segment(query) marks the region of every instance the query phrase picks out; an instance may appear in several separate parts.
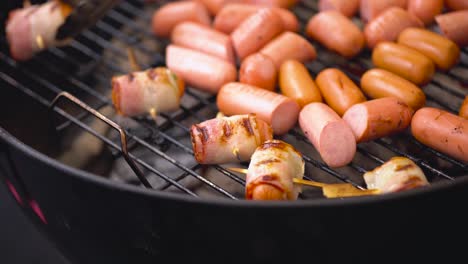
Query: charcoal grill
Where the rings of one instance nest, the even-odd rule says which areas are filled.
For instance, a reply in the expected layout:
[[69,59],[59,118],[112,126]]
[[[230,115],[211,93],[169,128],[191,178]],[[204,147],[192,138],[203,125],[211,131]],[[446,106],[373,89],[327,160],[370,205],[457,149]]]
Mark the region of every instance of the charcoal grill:
[[[464,234],[466,223],[462,208],[468,196],[468,165],[420,144],[407,132],[359,145],[355,160],[348,166],[334,170],[323,163],[311,144],[297,127],[281,138],[292,144],[303,153],[306,164],[306,179],[328,182],[348,182],[364,190],[363,174],[394,156],[405,156],[416,162],[423,169],[431,183],[431,187],[387,195],[338,199],[325,199],[319,190],[305,187],[297,202],[269,202],[243,201],[245,177],[226,169],[232,165],[201,166],[194,161],[188,130],[191,124],[215,117],[217,111],[214,97],[188,87],[180,110],[173,113],[160,113],[155,121],[152,117],[124,118],[115,115],[109,93],[111,76],[130,72],[126,50],[129,46],[135,51],[142,68],[164,65],[164,50],[167,40],[157,38],[151,33],[151,13],[164,2],[148,3],[143,0],[128,0],[119,4],[92,28],[84,32],[65,47],[48,49],[27,62],[17,63],[10,56],[3,32],[0,43],[0,85],[2,89],[0,135],[0,176],[28,217],[75,263],[154,263],[160,260],[219,261],[230,263],[252,260],[256,262],[297,261],[305,257],[323,262],[350,260],[362,263],[375,257],[398,258],[410,248],[436,248],[443,256],[448,245],[431,239],[441,236],[447,240]],[[428,99],[427,104],[456,113],[467,91],[468,79],[468,49],[463,49],[460,63],[448,73],[438,72],[430,84],[423,87]],[[372,66],[369,51],[365,51],[355,59],[347,60],[332,53],[314,42],[319,58],[306,65],[314,76],[325,67],[338,67],[357,82],[364,71]],[[63,150],[83,134],[92,135],[103,147],[99,155],[92,156],[95,166],[75,167],[61,160]],[[317,10],[316,1],[303,1],[293,9],[304,28],[306,22]],[[103,121],[97,130],[95,123]],[[101,160],[101,155],[113,162]],[[246,168],[247,163],[235,165]],[[417,256],[421,260],[427,256]]]

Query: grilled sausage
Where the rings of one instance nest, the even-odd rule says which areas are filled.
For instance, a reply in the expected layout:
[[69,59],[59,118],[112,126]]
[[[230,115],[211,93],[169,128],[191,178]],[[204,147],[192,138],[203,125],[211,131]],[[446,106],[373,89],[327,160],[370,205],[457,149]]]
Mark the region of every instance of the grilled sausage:
[[240,82],[268,90],[273,91],[277,88],[276,87],[278,72],[275,65],[272,60],[268,57],[260,53],[255,53],[250,55],[243,60],[239,72],[239,80]]
[[235,162],[249,161],[256,148],[265,141],[272,139],[272,129],[267,123],[260,119],[254,114],[248,114],[244,115],[236,115],[229,117],[214,118],[191,126],[190,133],[195,158],[199,164],[221,164]]
[[423,91],[417,86],[411,82],[391,72],[381,69],[374,68],[367,71],[362,75],[360,83],[361,88],[368,97],[375,99],[392,96],[397,98],[404,102],[415,111],[424,106],[426,101],[426,97]]
[[425,25],[429,25],[433,22],[436,15],[442,13],[444,6],[444,0],[408,0],[408,11],[412,14],[419,18]]
[[405,45],[418,51],[431,59],[440,70],[447,71],[457,64],[460,58],[460,50],[456,43],[434,32],[425,29],[415,28],[407,28],[401,32],[398,38],[397,43]]
[[237,71],[234,65],[216,57],[199,52],[170,44],[166,50],[166,59],[168,68],[172,70],[188,84],[193,86],[201,90],[214,94],[225,84],[236,80],[237,76]]
[[9,45],[11,55],[13,59],[20,61],[28,60],[41,51],[49,47],[62,46],[67,44],[70,40],[58,41],[55,37],[60,26],[64,23],[66,18],[70,12],[70,9],[62,8],[62,4],[53,1],[40,5],[34,5],[21,9],[10,11],[8,19],[6,23],[6,35]]
[[310,103],[303,108],[299,115],[299,123],[302,130],[306,136],[313,145],[320,155],[323,161],[330,167],[341,167],[351,162],[354,157],[356,150],[356,142],[351,128],[329,107],[325,104],[321,103]]
[[363,176],[368,189],[376,189],[380,190],[380,193],[385,193],[398,192],[430,185],[424,173],[419,166],[409,159],[405,157],[394,157],[372,171],[365,172]]
[[411,124],[411,131],[413,136],[419,141],[425,145],[464,162],[468,162],[468,120],[444,110],[430,107],[426,107],[418,110],[414,115]]
[[375,48],[372,53],[372,61],[375,66],[379,68],[385,69],[398,75],[418,85],[424,85],[430,81],[435,72],[435,66],[431,59],[419,52],[403,45],[390,42],[380,42]]
[[394,97],[386,97],[384,98],[374,99],[363,103],[357,104],[348,109],[343,116],[344,121],[350,126],[354,133],[357,143],[370,141],[375,139],[392,135],[405,130],[409,125],[414,111],[406,104],[402,101]]
[[406,28],[411,27],[423,27],[424,24],[414,15],[399,7],[391,7],[382,12],[381,14],[372,20],[366,25],[364,29],[364,33],[368,47],[372,49],[379,43],[383,41],[395,41],[400,33],[402,31]]
[[446,7],[452,10],[463,10],[468,9],[468,0],[444,0]]
[[[328,49],[334,51],[347,58],[355,57],[364,47],[365,43],[364,36],[360,29],[347,17],[336,11],[330,10],[332,11],[322,11],[311,17],[306,28],[306,34],[323,45]],[[333,31],[333,35],[329,33]]]
[[295,100],[299,105],[302,109],[306,105],[313,102],[322,102],[322,97],[319,89],[316,85],[305,66],[300,62],[296,60],[287,60],[281,65],[279,73],[279,86],[282,94]]
[[464,117],[462,118],[468,119],[468,95],[467,95],[464,100],[461,106],[460,107],[459,112],[459,116]]
[[293,178],[302,179],[305,171],[305,165],[302,156],[292,145],[280,140],[270,140],[265,142],[256,149],[251,159],[246,177],[246,185],[245,192],[247,200],[296,200],[301,190],[301,185],[294,185]]
[[304,38],[296,33],[290,32],[284,32],[278,36],[265,45],[259,52],[267,56],[272,59],[278,70],[283,62],[290,59],[294,59],[304,63],[314,60],[316,57],[316,51],[313,45]]
[[258,5],[273,7],[286,8],[290,8],[297,4],[300,0],[246,0],[248,3]]
[[343,72],[338,69],[334,68],[329,68],[319,72],[316,78],[316,83],[320,90],[323,96],[325,101],[338,115],[342,116],[346,111],[350,107],[355,104],[366,101],[366,99],[364,95],[356,84],[347,76]]
[[345,0],[347,1],[339,0],[319,0],[318,4],[318,8],[320,12],[331,10],[335,10],[348,17],[353,17],[357,12],[359,8],[359,4],[360,0]]
[[[222,8],[218,14],[214,17],[213,27],[217,30],[229,34],[248,17],[263,7],[254,5],[246,4],[228,4]],[[272,8],[279,14],[282,19],[285,30],[290,31],[297,32],[299,29],[299,23],[297,17],[289,10],[281,8]]]
[[407,5],[407,0],[361,0],[360,3],[360,16],[362,20],[366,23],[373,20],[375,18],[384,11],[389,8],[394,7],[399,7],[403,9],[406,9]]
[[111,82],[112,86],[112,100],[117,113],[126,116],[135,116],[154,111],[160,112],[171,111],[178,109],[180,105],[180,99],[183,95],[185,86],[184,81],[168,69],[163,67],[159,67],[142,71],[135,72],[125,75],[117,76],[113,77]]
[[300,108],[298,104],[293,100],[285,96],[263,89],[253,86],[236,82],[232,82],[225,85],[221,88],[217,96],[217,105],[219,110],[226,115],[232,115],[252,113],[256,113],[259,118],[265,121],[272,126],[274,134],[279,135],[285,134],[287,132],[297,123],[297,119]]
[[247,56],[256,52],[271,40],[281,33],[284,30],[282,21],[279,15],[270,8],[264,8],[259,10],[247,18],[231,33],[231,37],[234,49],[238,58],[241,62]]
[[171,36],[171,43],[177,45],[195,50],[218,57],[226,61],[235,65],[236,61],[232,44],[230,37],[207,26],[192,22],[182,22],[173,29]]
[[459,47],[463,47],[468,46],[468,20],[467,18],[468,14],[468,10],[461,11],[455,11],[443,14],[437,15],[435,19],[438,25],[444,36],[445,36],[455,42]]
[[152,29],[155,35],[161,37],[169,37],[174,27],[179,23],[186,21],[190,21],[208,26],[212,25],[210,15],[208,11],[204,5],[198,2],[194,1],[179,1],[167,3],[160,8],[155,11],[152,18]]

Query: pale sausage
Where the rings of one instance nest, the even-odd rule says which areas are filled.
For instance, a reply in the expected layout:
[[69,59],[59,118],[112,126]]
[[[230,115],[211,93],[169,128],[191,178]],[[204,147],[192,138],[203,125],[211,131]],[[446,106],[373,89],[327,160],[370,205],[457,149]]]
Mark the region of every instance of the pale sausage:
[[356,143],[355,138],[351,129],[332,109],[325,104],[321,103],[310,103],[301,110],[299,117],[299,123],[302,130],[306,136],[314,146],[320,155],[323,161],[330,167],[341,167],[350,163],[354,157],[356,152]]
[[340,0],[319,0],[318,4],[318,8],[320,12],[326,11],[329,10],[334,10],[339,12],[348,17],[353,17],[357,12],[359,8],[359,4],[360,0],[344,0],[346,1]]
[[444,0],[408,0],[408,11],[412,14],[419,18],[425,25],[429,25],[433,22],[436,15],[442,13],[444,6]]
[[405,9],[406,9],[407,5],[407,0],[361,0],[360,3],[360,16],[362,20],[366,23],[372,20],[385,10],[391,7],[399,7]]
[[226,115],[232,115],[254,113],[261,119],[265,121],[272,126],[274,134],[279,135],[287,133],[297,122],[298,115],[300,110],[299,106],[294,100],[283,95],[253,86],[236,82],[232,82],[223,86],[219,91],[217,97],[217,104],[219,111]]
[[468,33],[467,35],[468,29],[468,10],[464,10],[462,11],[457,11],[441,14],[435,18],[438,25],[443,34],[444,35],[459,45],[459,47],[463,47],[468,46]]

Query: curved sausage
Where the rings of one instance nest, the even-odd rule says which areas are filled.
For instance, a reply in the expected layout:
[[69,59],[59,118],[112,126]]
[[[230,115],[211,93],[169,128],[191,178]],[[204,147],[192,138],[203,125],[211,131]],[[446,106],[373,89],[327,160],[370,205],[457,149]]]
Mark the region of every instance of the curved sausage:
[[322,11],[311,17],[306,27],[306,34],[323,45],[328,49],[334,51],[347,58],[355,57],[365,46],[365,40],[364,35],[361,31],[350,19],[338,12],[332,10],[330,11]]
[[310,74],[304,65],[304,64],[296,60],[287,60],[281,65],[279,73],[279,86],[282,94],[295,100],[299,105],[302,109],[306,105],[313,102],[322,102],[322,97],[319,88],[317,87]]
[[[246,4],[228,4],[221,9],[214,19],[213,25],[214,29],[218,30],[227,34],[229,34],[248,17],[263,7],[254,5]],[[285,30],[290,31],[297,32],[299,29],[299,22],[297,18],[294,13],[289,10],[282,8],[276,8],[272,7],[280,16],[283,22]]]
[[397,7],[391,7],[382,12],[381,14],[367,24],[364,29],[364,33],[368,48],[373,49],[379,42],[386,41],[395,41],[400,33],[402,31],[406,28],[411,27],[423,27],[424,25],[417,17],[411,14],[405,10],[401,8]]
[[142,71],[134,72],[126,75],[114,76],[111,81],[112,87],[112,101],[117,113],[126,116],[135,116],[147,113],[154,110],[158,112],[164,112],[178,109],[180,105],[180,98],[183,96],[185,87],[184,81],[168,69],[163,67],[158,67]]
[[316,57],[316,51],[313,45],[303,37],[295,33],[291,32],[284,32],[278,36],[265,45],[259,52],[267,56],[272,59],[278,70],[283,62],[290,59],[294,59],[304,63],[314,60]]
[[459,112],[459,116],[464,117],[462,118],[468,119],[468,95],[467,95],[464,100],[461,106],[460,107]]
[[386,97],[384,98],[374,99],[363,103],[357,104],[348,109],[343,116],[343,118],[353,131],[356,138],[356,143],[365,142],[395,134],[404,130],[410,125],[411,119],[414,111],[406,104],[402,101],[394,97]]
[[419,52],[403,45],[391,42],[380,42],[374,49],[372,53],[372,61],[375,66],[379,68],[385,69],[398,75],[418,85],[424,85],[430,81],[435,72],[435,66],[431,59]]
[[182,22],[174,28],[171,34],[171,43],[180,46],[195,50],[218,57],[226,61],[235,65],[236,61],[232,44],[230,37],[207,26],[192,22]]
[[305,171],[305,165],[302,156],[292,145],[280,140],[270,140],[265,142],[256,149],[249,164],[248,171],[246,177],[246,186],[245,191],[247,200],[296,200],[301,190],[301,185],[294,185],[293,178],[302,179]]
[[468,0],[444,0],[446,7],[452,10],[463,10],[468,9]]
[[190,21],[208,26],[212,25],[210,15],[208,11],[204,5],[198,2],[194,1],[178,1],[176,2],[167,3],[160,8],[155,11],[152,17],[152,29],[155,35],[162,37],[169,37],[174,27],[179,23],[186,21]]
[[417,111],[414,115],[411,124],[411,131],[413,136],[419,141],[425,145],[464,162],[468,162],[468,120],[444,110],[430,107],[425,107]]
[[255,53],[250,55],[243,60],[239,72],[239,80],[240,82],[268,90],[273,91],[276,89],[277,80],[278,72],[275,65],[272,60],[268,57],[260,53]]
[[201,90],[214,94],[225,84],[237,80],[237,70],[234,65],[216,57],[199,52],[170,44],[166,49],[166,57],[167,67],[173,71],[187,83]]
[[397,75],[385,70],[373,68],[367,71],[362,75],[360,83],[361,88],[367,96],[373,99],[392,96],[397,98],[404,102],[414,110],[417,110],[425,105],[426,97],[423,91],[413,83]]
[[431,59],[440,70],[447,71],[457,64],[460,58],[460,50],[456,43],[434,32],[425,29],[415,28],[408,28],[401,32],[398,38],[397,43],[407,46],[416,50]]
[[438,15],[435,19],[438,25],[444,36],[450,39],[459,45],[459,47],[463,47],[468,46],[468,21],[467,16],[468,18],[468,10],[461,11],[456,11],[442,14]]
[[366,99],[364,95],[359,88],[348,76],[338,69],[334,68],[330,68],[320,71],[316,78],[316,83],[320,90],[323,96],[325,101],[338,115],[342,116],[352,105],[366,101]]
[[394,7],[399,7],[403,9],[406,9],[407,5],[407,0],[361,0],[360,3],[360,16],[362,20],[366,23],[374,19],[375,18],[384,11],[389,8]]
[[255,53],[271,40],[281,33],[284,30],[282,21],[279,15],[270,8],[262,8],[244,20],[231,34],[231,38],[235,52],[240,61],[249,55]]
[[248,114],[244,115],[236,115],[229,117],[216,118],[192,125],[190,131],[192,146],[194,152],[194,156],[197,162],[201,164],[219,164],[249,161],[256,148],[261,145],[264,141],[271,140],[273,136],[271,127],[265,122],[257,118],[255,114]]
[[444,6],[444,0],[408,0],[408,11],[412,14],[419,18],[425,25],[429,25],[433,22],[436,15],[442,13]]
[[304,107],[300,113],[299,118],[299,124],[306,136],[314,146],[319,153],[323,161],[330,167],[341,167],[346,165],[351,162],[355,155],[356,149],[356,143],[354,135],[350,127],[329,107],[322,103],[311,103]]
[[339,12],[348,17],[353,17],[357,12],[359,8],[360,2],[360,0],[345,0],[347,1],[339,0],[319,0],[318,4],[318,8],[320,12],[331,10],[334,10]]
[[397,192],[416,188],[426,186],[430,184],[421,168],[408,158],[404,157],[393,157],[388,161],[371,171],[366,172],[363,176],[368,189],[378,189],[382,193],[386,193]]
[[297,119],[300,109],[298,104],[293,100],[283,95],[253,86],[236,82],[232,82],[223,86],[219,91],[217,97],[217,105],[220,111],[221,112],[226,115],[234,115],[241,114],[256,113],[259,118],[270,124],[273,129],[273,133],[277,135],[281,135],[286,133],[297,123]]

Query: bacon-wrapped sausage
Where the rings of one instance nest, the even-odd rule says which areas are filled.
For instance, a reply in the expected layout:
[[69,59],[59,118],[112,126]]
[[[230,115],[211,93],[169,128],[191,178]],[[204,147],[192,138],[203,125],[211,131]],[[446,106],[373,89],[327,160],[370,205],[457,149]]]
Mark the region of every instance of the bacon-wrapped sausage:
[[429,183],[424,174],[424,173],[414,162],[407,158],[403,157],[394,157],[375,169],[364,174],[364,178],[368,189],[379,189],[382,193],[386,193],[402,191],[424,186],[429,185]]
[[56,35],[60,26],[62,26],[72,9],[66,5],[62,4],[57,1],[51,1],[41,5],[33,5],[25,8],[13,10],[9,13],[9,17],[6,26],[6,36],[8,40],[10,48],[10,52],[13,59],[20,61],[24,61],[30,59],[37,53],[49,47],[64,45],[68,43],[67,39],[60,41],[56,39]]
[[249,114],[245,115],[236,115],[228,117],[223,117],[211,119],[198,124],[192,125],[190,132],[195,159],[201,164],[219,164],[243,161],[249,161],[256,148],[265,141],[272,139],[272,128],[266,122],[261,120],[254,114]]
[[302,179],[304,174],[304,161],[301,154],[291,145],[281,140],[270,140],[265,142],[255,150],[248,168],[248,172],[246,178],[246,199],[253,200],[296,200],[301,190],[300,185],[294,185],[293,178]]
[[119,114],[126,116],[135,116],[154,111],[159,112],[172,111],[178,109],[180,105],[180,101],[185,89],[184,81],[171,71],[163,66],[142,71],[133,72],[129,74],[112,77],[112,98],[114,106]]

